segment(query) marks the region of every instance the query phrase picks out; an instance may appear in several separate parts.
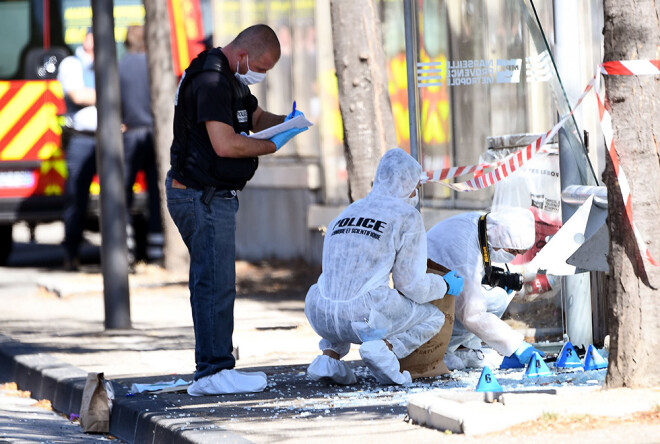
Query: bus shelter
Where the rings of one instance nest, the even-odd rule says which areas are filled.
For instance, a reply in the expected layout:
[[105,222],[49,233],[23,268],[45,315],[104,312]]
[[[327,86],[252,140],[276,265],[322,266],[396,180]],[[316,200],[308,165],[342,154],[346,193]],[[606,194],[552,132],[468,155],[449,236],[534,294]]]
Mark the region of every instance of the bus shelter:
[[[538,0],[451,1],[403,0],[410,153],[419,160],[429,180],[424,187],[421,208],[427,227],[455,211],[486,210],[516,206],[528,208],[534,213],[536,225],[536,245],[513,263],[521,268],[527,266],[575,213],[583,228],[573,237],[585,236],[585,226],[590,225],[588,236],[604,223],[606,203],[596,172],[599,134],[594,119],[597,113],[589,106],[574,110],[575,100],[586,84],[600,58],[600,44],[576,35],[591,27],[598,29],[599,8],[590,2],[579,5]],[[568,340],[583,347],[604,341],[604,294],[603,275],[581,267],[558,268],[553,266],[550,272],[540,271],[535,278],[526,280],[523,288],[514,298],[503,318],[533,342],[563,343]],[[493,175],[488,181],[487,174],[515,153],[528,147],[537,148],[540,143],[542,148],[506,178]],[[578,185],[601,196],[600,206],[577,212],[585,199],[567,198]],[[554,248],[549,260],[565,265],[566,258],[561,256],[563,238],[559,235],[545,253]],[[576,25],[571,18],[580,14],[589,22]],[[562,126],[557,123],[570,114]],[[588,42],[582,49],[578,41]]]

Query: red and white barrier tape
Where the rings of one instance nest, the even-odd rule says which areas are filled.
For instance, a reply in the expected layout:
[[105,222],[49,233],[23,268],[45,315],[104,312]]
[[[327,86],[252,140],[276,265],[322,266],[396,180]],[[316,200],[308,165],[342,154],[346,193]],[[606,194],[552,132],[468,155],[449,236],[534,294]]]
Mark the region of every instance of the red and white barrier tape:
[[601,73],[605,75],[655,75],[660,74],[660,60],[630,60],[626,61],[616,61],[604,62],[603,64],[599,65]]
[[595,82],[595,75],[585,89],[585,90],[576,103],[575,108],[565,116],[549,131],[545,134],[539,137],[536,141],[504,158],[503,160],[497,163],[495,169],[487,173],[474,178],[465,182],[455,183],[446,183],[441,181],[480,170],[494,165],[485,165],[483,164],[448,168],[440,170],[424,172],[421,179],[423,183],[430,182],[439,182],[448,187],[460,192],[466,192],[473,191],[489,187],[503,180],[522,166],[534,155],[539,152],[546,143],[554,137],[554,136],[580,105],[583,99],[593,87]]
[[[651,254],[641,234],[633,220],[632,203],[629,185],[624,171],[620,166],[618,156],[613,138],[613,129],[611,116],[605,106],[597,87],[595,91],[598,104],[599,116],[607,150],[613,165],[623,200],[627,217],[631,225],[640,252],[653,266],[660,266],[660,265]],[[607,62],[602,65],[601,73],[609,75],[637,75],[660,74],[660,61],[646,61],[646,63],[631,63],[634,62],[645,62],[643,61],[623,61],[619,62]],[[652,66],[655,72],[648,68]]]
[[[444,180],[468,174],[475,173],[475,179],[483,175],[485,170],[492,168],[496,168],[507,162],[508,156],[507,158],[491,163],[482,163],[477,165],[473,165],[458,167],[451,167],[439,170],[432,170],[427,172],[423,172],[421,179],[422,183],[431,182],[440,182]],[[539,150],[542,152],[549,152],[552,151],[544,147],[543,147]],[[450,186],[454,184],[445,184],[443,185]],[[472,190],[464,190],[468,192]]]
[[[523,165],[543,147],[559,130],[581,104],[585,96],[593,89],[599,74],[608,75],[660,75],[660,60],[629,60],[605,62],[598,66],[597,72],[588,84],[570,113],[563,117],[550,131],[538,138],[535,142],[520,150],[511,154],[501,161],[495,164],[482,164],[442,169],[423,172],[421,179],[422,183],[431,182],[438,182],[458,192],[469,192],[489,187],[503,180]],[[600,122],[605,136],[607,149],[614,166],[615,171],[624,201],[628,219],[631,224],[639,248],[649,262],[656,266],[660,265],[651,254],[633,220],[630,190],[625,174],[619,165],[617,154],[613,139],[613,129],[610,115],[605,108],[597,88],[595,88],[596,95],[598,102]],[[442,181],[474,172],[477,173],[473,179],[458,183],[448,183]],[[496,168],[486,174],[481,174],[485,168]]]

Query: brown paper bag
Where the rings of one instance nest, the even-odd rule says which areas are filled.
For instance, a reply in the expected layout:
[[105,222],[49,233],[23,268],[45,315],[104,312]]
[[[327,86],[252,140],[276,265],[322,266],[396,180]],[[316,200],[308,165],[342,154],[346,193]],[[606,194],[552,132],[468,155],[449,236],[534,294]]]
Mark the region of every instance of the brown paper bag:
[[108,395],[104,383],[104,374],[91,372],[87,376],[86,383],[83,392],[80,413],[80,422],[83,432],[109,433],[110,411],[108,400]]
[[[399,360],[401,369],[409,371],[413,379],[425,377],[433,377],[451,373],[443,361],[452,334],[454,322],[455,296],[447,294],[441,299],[430,302],[441,310],[445,316],[445,322],[439,333],[424,344],[408,356]],[[429,259],[427,262],[427,272],[443,275],[450,270],[441,265],[434,262]]]

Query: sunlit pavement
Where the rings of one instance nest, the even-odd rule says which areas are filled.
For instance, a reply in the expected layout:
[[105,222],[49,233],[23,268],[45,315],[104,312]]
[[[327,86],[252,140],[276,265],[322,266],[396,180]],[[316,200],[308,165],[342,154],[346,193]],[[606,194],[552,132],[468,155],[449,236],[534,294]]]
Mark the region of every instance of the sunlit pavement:
[[[50,265],[0,267],[0,377],[17,383],[19,389],[32,391],[32,398],[50,400],[65,422],[70,413],[78,413],[87,372],[103,372],[116,391],[110,433],[129,442],[258,442],[343,442],[436,442],[501,443],[502,434],[471,437],[447,434],[406,421],[407,403],[412,395],[447,391],[473,393],[480,371],[457,373],[451,380],[433,379],[419,381],[408,387],[379,386],[361,361],[355,346],[346,358],[358,375],[358,384],[349,387],[329,386],[306,380],[305,368],[318,352],[318,339],[303,315],[305,286],[299,283],[301,269],[237,263],[238,290],[235,312],[234,345],[239,347],[238,368],[266,371],[269,381],[265,391],[257,394],[190,398],[185,392],[176,393],[127,395],[132,384],[191,379],[194,363],[194,344],[186,272],[172,273],[152,266],[140,266],[130,278],[132,330],[104,330],[103,284],[99,265],[89,262],[77,273],[64,272]],[[660,425],[633,426],[604,436],[615,438],[610,442],[645,442],[638,437],[660,436]],[[603,375],[583,375],[571,382],[559,381],[559,385],[579,385],[571,404],[579,406],[584,393],[596,391]],[[542,442],[573,441],[605,442],[592,430],[577,430],[569,436],[543,434]],[[615,396],[613,403],[638,409],[635,392]],[[496,374],[503,386],[516,387],[522,378],[520,373]],[[19,427],[22,417],[8,415],[7,427]],[[506,436],[507,442],[529,442],[531,436]],[[550,380],[539,380],[539,386],[558,385]],[[655,396],[660,406],[660,391],[643,392]],[[616,441],[619,435],[628,441]]]
[[0,442],[23,443],[32,443],[36,442],[47,443],[88,443],[92,442],[107,443],[122,443],[121,440],[111,438],[103,435],[91,436],[82,432],[76,418],[67,418],[63,415],[53,411],[48,400],[42,400],[38,401],[30,397],[30,392],[18,390],[14,383],[0,385],[0,438]]

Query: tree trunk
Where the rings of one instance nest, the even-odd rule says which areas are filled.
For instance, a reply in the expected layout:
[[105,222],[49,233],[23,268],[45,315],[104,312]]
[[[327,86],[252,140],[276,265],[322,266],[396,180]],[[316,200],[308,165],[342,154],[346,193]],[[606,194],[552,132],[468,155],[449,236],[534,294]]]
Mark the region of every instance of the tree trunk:
[[154,135],[159,177],[159,185],[161,198],[161,211],[163,223],[165,268],[169,270],[176,270],[187,269],[189,259],[187,250],[167,210],[164,180],[169,169],[170,157],[170,147],[173,138],[174,98],[177,84],[173,69],[172,56],[170,44],[170,30],[167,3],[161,0],[144,0],[145,14],[145,31],[150,80],[151,107],[154,117]]
[[396,146],[396,134],[388,92],[385,56],[382,43],[380,23],[376,0],[331,0],[331,13],[335,66],[338,80],[338,95],[344,130],[344,147],[348,173],[350,202],[362,198],[370,191],[378,162],[386,150]]
[[[609,305],[611,312],[609,330],[611,337],[608,372],[605,381],[606,388],[660,386],[660,367],[657,353],[660,349],[660,304],[658,291],[644,284],[639,266],[641,259],[626,213],[610,157],[603,177],[608,187],[608,220],[610,239]],[[624,171],[629,182],[634,220],[656,260],[660,251],[660,239],[657,219],[660,212],[660,172],[658,152],[660,137],[660,76],[648,75],[636,76],[605,76],[606,91],[612,116],[614,143],[619,154],[620,168]],[[604,46],[604,61],[657,59],[660,28],[657,19],[660,9],[653,0],[605,0]],[[660,270],[646,262],[645,266],[649,284],[660,289]]]

